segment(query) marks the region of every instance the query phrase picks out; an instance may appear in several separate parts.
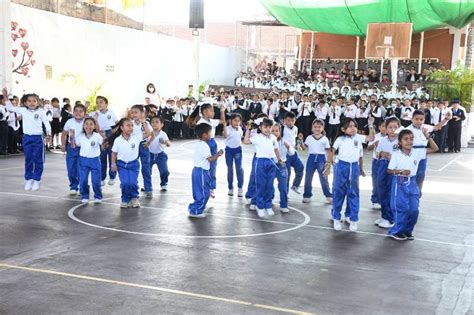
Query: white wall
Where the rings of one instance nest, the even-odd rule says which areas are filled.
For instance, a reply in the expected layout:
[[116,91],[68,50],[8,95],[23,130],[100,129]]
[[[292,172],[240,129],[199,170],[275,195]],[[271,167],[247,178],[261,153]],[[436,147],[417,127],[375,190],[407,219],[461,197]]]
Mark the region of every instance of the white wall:
[[[12,20],[17,22],[28,32],[24,39],[29,42],[36,64],[30,68],[29,78],[21,75],[13,74],[13,89],[16,94],[33,91],[47,98],[69,96],[71,100],[84,99],[91,89],[99,84],[105,83],[100,93],[109,98],[112,107],[122,110],[131,105],[143,102],[146,84],[150,82],[154,83],[161,95],[166,97],[185,96],[188,84],[194,84],[193,42],[171,37],[67,17],[18,5],[12,3]],[[235,49],[205,44],[201,44],[200,81],[210,80],[213,84],[232,84],[237,67]],[[61,76],[67,73],[78,75],[81,79],[78,83],[71,77],[62,82],[60,80]],[[45,80],[45,65],[51,65],[53,76],[51,80]],[[106,72],[106,65],[113,66],[114,72]],[[14,45],[20,45],[15,41]]]
[[11,39],[10,30],[11,26],[10,22],[10,0],[0,0],[0,87],[7,86],[11,86],[11,50],[10,43]]

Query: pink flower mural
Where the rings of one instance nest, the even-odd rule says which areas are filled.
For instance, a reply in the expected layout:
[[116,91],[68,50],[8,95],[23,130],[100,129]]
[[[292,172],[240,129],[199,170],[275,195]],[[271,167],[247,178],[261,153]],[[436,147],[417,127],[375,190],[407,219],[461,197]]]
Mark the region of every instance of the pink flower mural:
[[25,38],[27,35],[27,30],[23,28],[19,27],[18,22],[11,21],[11,37],[13,41],[13,47],[11,52],[13,57],[12,72],[29,78],[30,67],[35,66],[36,60],[32,58],[34,54],[34,51],[30,49],[30,46],[28,42]]

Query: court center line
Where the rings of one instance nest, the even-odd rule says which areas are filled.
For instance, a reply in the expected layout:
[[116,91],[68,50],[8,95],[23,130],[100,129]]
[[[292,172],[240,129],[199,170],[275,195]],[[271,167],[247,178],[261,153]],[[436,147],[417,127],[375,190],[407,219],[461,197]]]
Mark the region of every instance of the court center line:
[[[432,243],[436,244],[463,247],[474,247],[474,246],[458,243],[453,243],[426,239],[416,238],[417,241]],[[79,202],[80,200],[76,199],[64,198],[36,195],[18,193],[0,192],[1,193],[16,195],[21,195],[25,196],[42,198],[51,199],[62,199],[75,201]],[[372,235],[382,237],[388,237],[388,235],[386,234],[370,232],[361,231],[353,232],[346,230],[340,230],[343,232],[348,232],[368,235]],[[320,226],[307,224],[302,227],[307,227],[325,230],[333,230],[333,227],[324,226]],[[287,222],[275,221],[261,220],[266,222],[279,223],[289,225],[294,225],[296,226],[300,224]],[[107,230],[116,231],[116,229],[111,228],[107,228],[95,225],[90,223],[83,222],[92,227],[96,227]],[[261,219],[242,217],[243,219],[260,221]],[[135,233],[128,231],[129,234],[142,234],[144,235],[152,233]],[[147,207],[143,206],[142,208],[147,208],[156,209],[156,207]],[[109,199],[115,199],[119,197],[110,197]],[[103,204],[109,204],[108,202],[103,202]],[[83,206],[81,204],[77,206]],[[162,209],[161,207],[157,209]],[[114,204],[116,203],[109,203]]]
[[458,156],[454,158],[442,167],[439,169],[438,170],[438,171],[442,171],[453,163],[465,155],[461,154],[459,155]]
[[96,277],[57,271],[44,269],[27,267],[9,264],[0,263],[0,267],[8,269],[13,269],[31,272],[58,276],[83,280],[109,284],[156,291],[178,295],[227,303],[246,306],[261,309],[265,309],[277,311],[282,313],[295,314],[313,314],[311,313],[285,308],[269,305],[249,302],[204,294],[196,293],[174,289],[128,282]]

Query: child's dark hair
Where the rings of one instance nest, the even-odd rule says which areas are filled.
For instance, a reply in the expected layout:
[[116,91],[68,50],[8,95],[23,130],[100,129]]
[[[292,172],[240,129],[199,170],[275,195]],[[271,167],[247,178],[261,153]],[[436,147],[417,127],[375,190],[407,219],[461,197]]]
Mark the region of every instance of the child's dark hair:
[[322,132],[323,135],[326,135],[324,128],[325,128],[325,122],[322,120],[317,118],[312,121],[312,126],[316,124],[322,126],[323,129]]
[[[261,123],[260,123],[259,127],[266,126],[271,127],[272,127],[274,123],[273,120],[266,118],[265,117]],[[258,127],[257,132],[257,133],[261,133],[260,127],[259,129]]]
[[57,97],[53,97],[51,100],[51,103],[56,102],[60,103],[59,102],[59,99]]
[[413,135],[413,132],[411,130],[407,129],[403,129],[403,131],[402,129],[398,135],[398,139],[399,145],[401,148],[400,144],[402,139],[405,135]]
[[284,117],[285,119],[288,118],[294,119],[296,117],[294,113],[292,112],[287,112]]
[[112,127],[112,132],[110,136],[106,139],[105,144],[104,146],[107,147],[111,148],[113,146],[115,139],[119,137],[122,133],[121,127],[125,124],[124,123],[128,121],[131,122],[131,119],[129,118],[121,118],[118,123]]
[[419,115],[423,116],[425,115],[423,111],[416,109],[418,110],[414,110],[412,118],[413,117]]
[[209,124],[205,123],[202,123],[195,126],[195,132],[198,138],[201,139],[203,135],[208,133],[210,132],[212,128]]
[[242,116],[238,113],[231,113],[229,117],[230,121],[231,120],[238,118],[241,120],[242,120]]
[[78,103],[80,104],[77,104],[75,105],[73,110],[75,111],[77,109],[82,109],[84,113],[85,113],[87,109],[86,109],[85,105]]
[[[88,121],[90,121],[94,122],[95,128],[94,126],[93,132],[97,132],[97,124],[96,120],[92,117],[86,117],[83,122],[84,124]],[[85,134],[86,134],[86,132],[83,126],[82,132]]]
[[212,109],[212,105],[208,103],[205,103],[199,106],[196,106],[192,113],[190,114],[186,120],[186,124],[191,128],[195,128],[196,126],[196,124],[199,119],[199,113],[201,113],[201,114],[206,110],[210,108]]
[[107,104],[108,104],[108,99],[106,97],[102,96],[98,96],[97,95],[96,100],[101,99]]
[[63,109],[68,110],[70,111],[71,109],[71,105],[68,103],[66,103],[63,107]]
[[400,120],[396,117],[391,117],[387,118],[384,122],[386,128],[390,123],[396,122],[399,127],[400,125]]
[[257,115],[257,118],[268,118],[268,115],[264,113],[261,113]]
[[161,122],[163,125],[164,123],[164,119],[162,117],[158,116],[154,116],[151,120],[152,123],[154,121],[152,120],[157,120]]
[[134,109],[138,110],[142,113],[145,112],[145,108],[144,105],[138,104],[134,105],[131,108],[131,110],[135,110]]
[[21,97],[20,102],[20,103],[23,107],[25,105],[28,98],[31,97],[35,98],[37,101],[39,106],[40,102],[40,99],[38,95],[34,93],[29,93],[31,94],[25,94]]
[[339,129],[337,133],[336,138],[337,138],[346,134],[345,133],[343,130],[343,129],[345,130],[349,127],[350,123],[354,123],[354,124],[357,130],[358,126],[358,125],[356,120],[352,118],[344,118],[341,122]]

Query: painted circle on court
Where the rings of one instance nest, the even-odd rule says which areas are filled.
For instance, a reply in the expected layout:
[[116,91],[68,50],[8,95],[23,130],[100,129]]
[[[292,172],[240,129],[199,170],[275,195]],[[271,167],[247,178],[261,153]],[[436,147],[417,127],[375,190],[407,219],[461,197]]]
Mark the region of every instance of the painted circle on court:
[[[81,224],[91,227],[99,229],[128,234],[145,236],[160,237],[171,237],[187,239],[220,239],[243,238],[257,237],[285,233],[297,230],[309,224],[310,218],[307,214],[300,210],[293,207],[287,207],[290,209],[298,213],[304,218],[303,222],[298,224],[296,223],[283,222],[279,223],[276,221],[266,221],[270,223],[287,225],[288,224],[295,225],[290,228],[268,232],[244,234],[224,235],[185,235],[179,234],[157,233],[140,232],[114,228],[99,225],[82,220],[75,215],[75,211],[80,208],[88,204],[80,204],[75,206],[68,210],[68,217]],[[265,222],[266,220],[262,219],[248,218],[250,220]],[[152,207],[154,209],[163,210],[167,210],[166,208]],[[142,207],[141,209],[152,208],[150,207]]]

